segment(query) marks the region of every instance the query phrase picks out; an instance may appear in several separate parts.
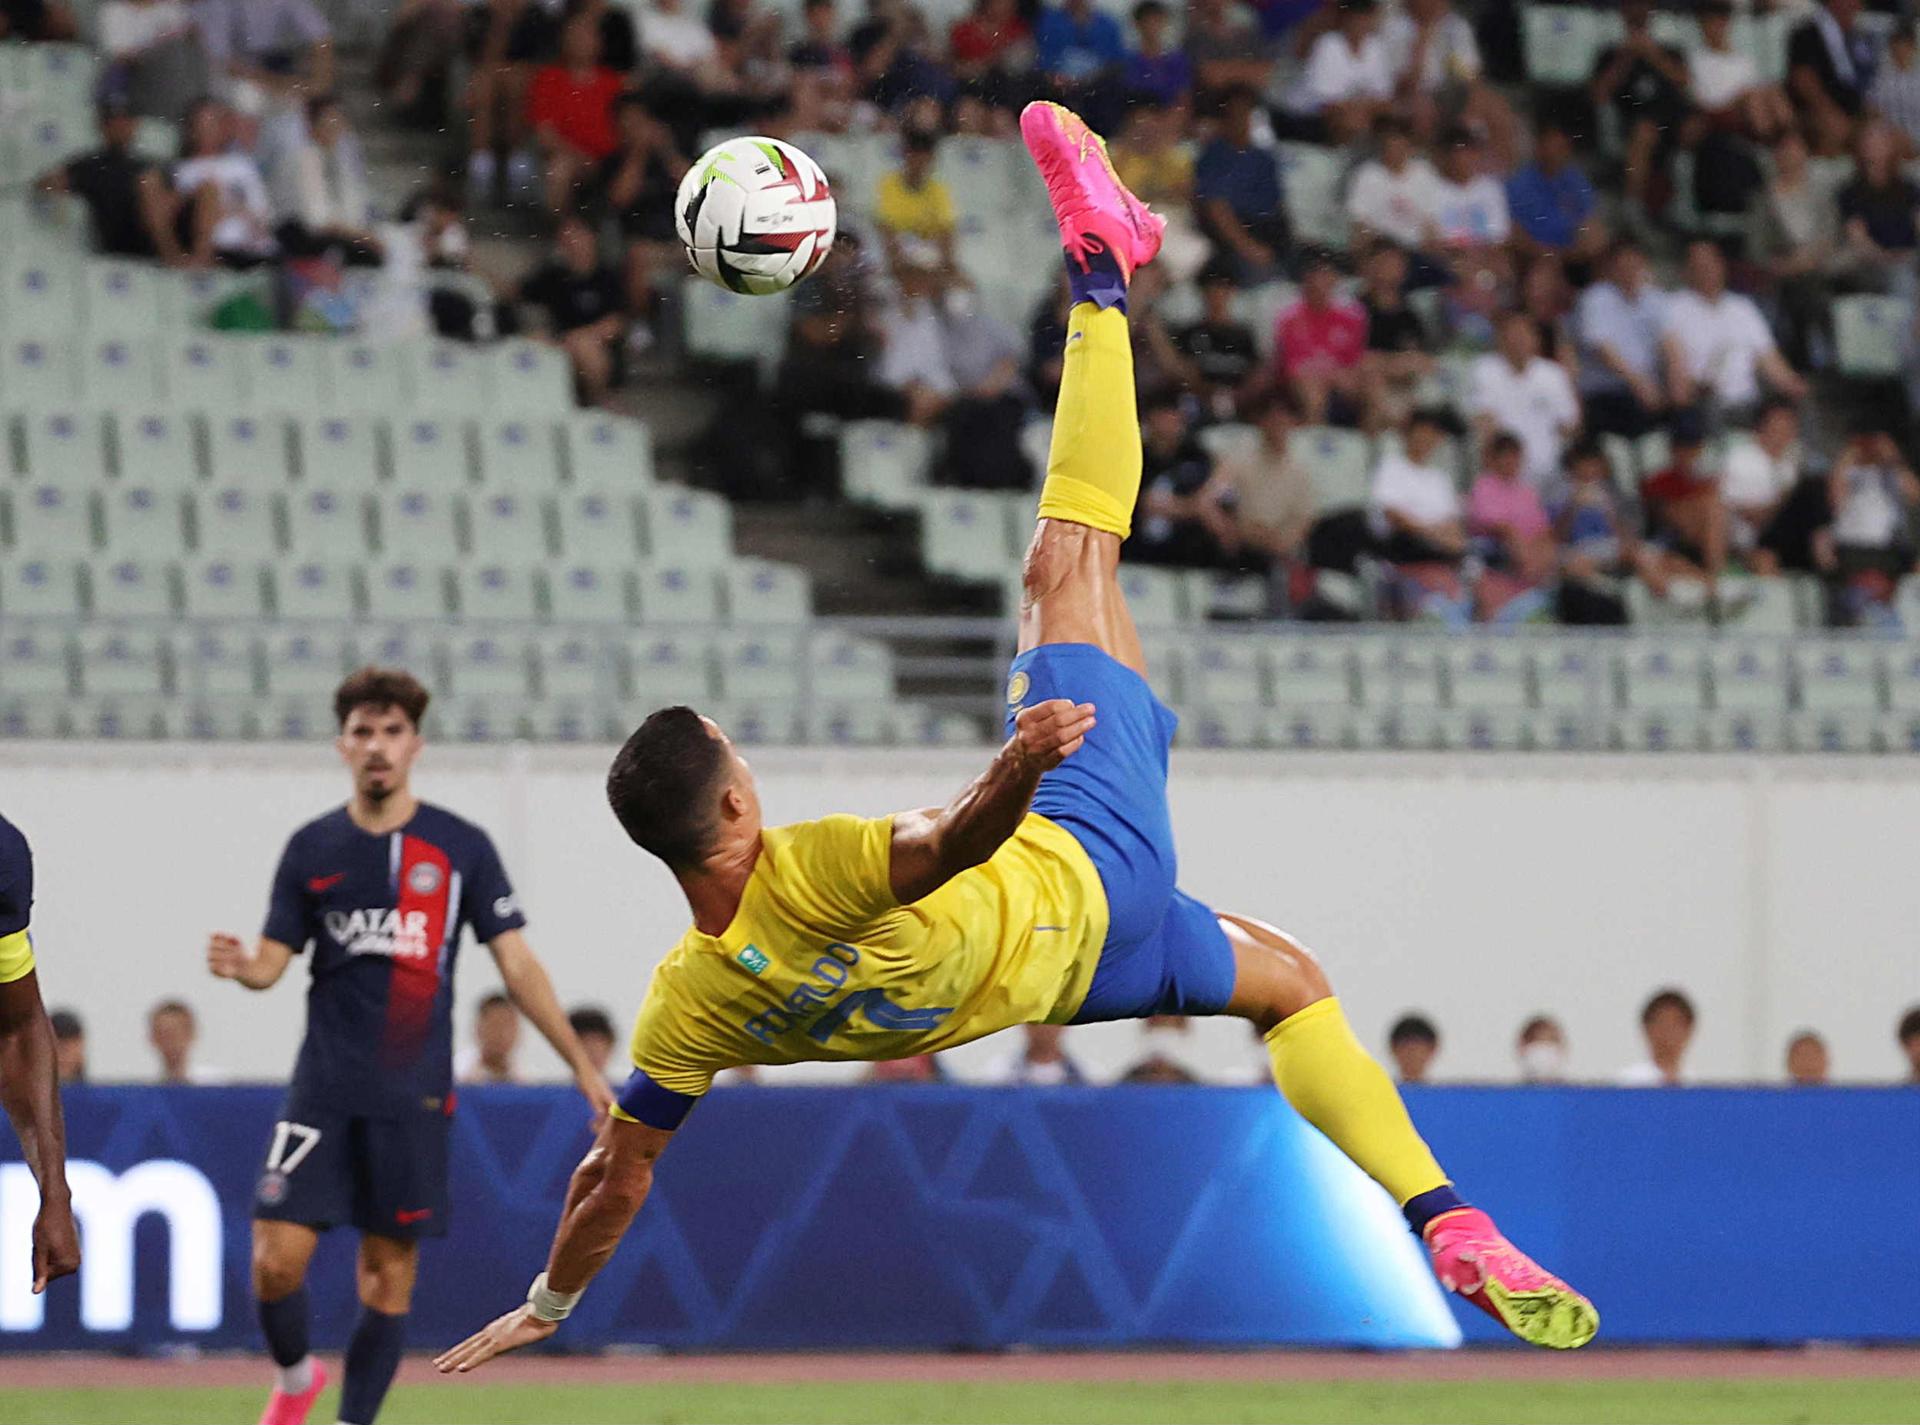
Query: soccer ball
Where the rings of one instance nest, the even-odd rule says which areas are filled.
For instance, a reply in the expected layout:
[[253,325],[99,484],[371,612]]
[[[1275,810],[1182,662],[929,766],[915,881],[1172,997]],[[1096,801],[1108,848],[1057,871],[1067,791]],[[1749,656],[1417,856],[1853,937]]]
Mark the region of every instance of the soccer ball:
[[696,274],[739,294],[766,295],[785,290],[815,270],[827,256],[837,230],[836,206],[824,173],[814,160],[791,144],[767,137],[740,137],[723,142],[702,155],[683,178],[677,194],[675,215],[678,234]]

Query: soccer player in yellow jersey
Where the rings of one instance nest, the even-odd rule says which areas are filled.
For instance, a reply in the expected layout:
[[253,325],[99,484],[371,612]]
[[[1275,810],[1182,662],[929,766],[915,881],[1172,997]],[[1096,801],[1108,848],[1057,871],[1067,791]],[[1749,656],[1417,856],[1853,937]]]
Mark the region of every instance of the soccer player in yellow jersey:
[[1594,1337],[1598,1317],[1588,1300],[1529,1260],[1459,1196],[1415,1130],[1388,1076],[1358,1043],[1313,956],[1262,921],[1215,911],[1179,891],[1165,787],[1175,716],[1154,697],[1116,573],[1143,466],[1125,304],[1130,275],[1158,251],[1162,223],[1118,183],[1098,136],[1059,105],[1033,104],[1022,115],[1023,136],[1047,182],[1061,231],[1074,298],[1038,527],[1027,557],[1017,654],[1007,689],[1009,738],[986,772],[944,807],[766,828],[750,770],[717,725],[684,706],[653,713],[620,750],[607,779],[610,805],[632,840],[670,866],[689,901],[694,925],[656,969],[632,1038],[633,1071],[610,1123],[574,1175],[549,1260],[521,1305],[439,1359],[440,1370],[461,1371],[552,1334],[621,1237],[649,1191],[653,1164],[718,1071],[734,1065],[902,1057],[941,1050],[1023,1022],[1081,1023],[1166,1013],[1235,1015],[1263,1029],[1278,1086],[1293,1106],[1396,1198],[1443,1282],[1534,1345],[1576,1348]]

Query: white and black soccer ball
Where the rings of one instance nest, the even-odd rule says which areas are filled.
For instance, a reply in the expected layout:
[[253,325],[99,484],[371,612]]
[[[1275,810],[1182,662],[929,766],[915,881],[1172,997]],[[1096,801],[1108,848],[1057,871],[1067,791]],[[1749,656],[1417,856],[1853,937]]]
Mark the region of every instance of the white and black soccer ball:
[[739,294],[766,295],[784,291],[815,270],[825,258],[837,233],[836,205],[824,172],[812,158],[792,145],[773,138],[752,136],[732,139],[711,148],[693,164],[679,186],[675,211],[677,231],[696,274]]

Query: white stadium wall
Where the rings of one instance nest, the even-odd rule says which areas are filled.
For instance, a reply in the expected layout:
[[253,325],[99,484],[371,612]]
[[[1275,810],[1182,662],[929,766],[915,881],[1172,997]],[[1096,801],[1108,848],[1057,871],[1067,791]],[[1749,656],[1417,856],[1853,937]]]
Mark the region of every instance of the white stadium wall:
[[[1552,1011],[1569,1027],[1575,1076],[1603,1080],[1637,1057],[1636,1007],[1656,985],[1683,985],[1702,1008],[1694,1067],[1706,1079],[1777,1079],[1786,1036],[1809,1025],[1829,1038],[1839,1078],[1889,1079],[1901,1070],[1891,1034],[1899,1011],[1920,999],[1920,764],[1897,760],[1251,755],[1178,753],[1173,803],[1186,889],[1216,904],[1277,922],[1321,952],[1363,1038],[1378,1050],[1394,1016],[1418,1008],[1442,1027],[1441,1079],[1511,1079],[1513,1033],[1529,1013]],[[203,1060],[234,1078],[275,1079],[288,1070],[302,1024],[301,970],[263,996],[207,979],[201,962],[208,930],[257,931],[274,862],[292,827],[340,799],[344,781],[328,747],[20,745],[0,746],[0,808],[30,831],[40,879],[35,924],[48,1000],[83,1012],[95,1078],[141,1077],[150,1071],[143,1010],[162,996],[185,997],[201,1014]],[[665,872],[626,844],[600,796],[608,750],[432,748],[418,770],[419,789],[493,832],[564,1002],[601,1001],[624,1023],[639,1001],[650,965],[684,928],[684,910]],[[766,751],[755,757],[770,818],[795,819],[839,809],[870,813],[941,800],[978,768],[978,757],[950,753]],[[1260,1060],[1245,1029],[1221,1023],[1197,1030],[1191,1052],[1217,1076],[1250,1078]],[[1132,1025],[1076,1030],[1078,1052],[1101,1077],[1118,1072],[1136,1052]],[[490,962],[468,947],[459,979],[461,1040],[474,1001],[498,983]],[[982,1075],[1013,1046],[989,1041],[949,1056],[960,1077]],[[522,1062],[542,1077],[559,1066],[536,1044]],[[845,1068],[789,1071],[831,1079]]]

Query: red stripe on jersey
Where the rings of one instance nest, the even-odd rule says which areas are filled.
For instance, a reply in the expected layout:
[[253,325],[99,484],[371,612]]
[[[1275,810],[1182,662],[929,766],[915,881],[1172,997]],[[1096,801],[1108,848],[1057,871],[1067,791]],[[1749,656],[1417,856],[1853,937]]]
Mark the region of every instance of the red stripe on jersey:
[[402,933],[418,923],[419,936],[408,935],[407,953],[396,952],[391,958],[391,972],[382,1058],[386,1065],[411,1065],[427,1036],[441,979],[442,953],[451,914],[451,864],[446,852],[415,836],[403,836],[396,901]]

